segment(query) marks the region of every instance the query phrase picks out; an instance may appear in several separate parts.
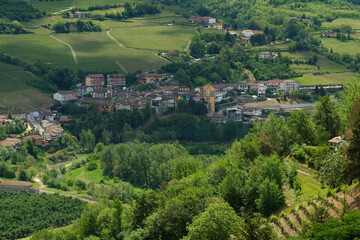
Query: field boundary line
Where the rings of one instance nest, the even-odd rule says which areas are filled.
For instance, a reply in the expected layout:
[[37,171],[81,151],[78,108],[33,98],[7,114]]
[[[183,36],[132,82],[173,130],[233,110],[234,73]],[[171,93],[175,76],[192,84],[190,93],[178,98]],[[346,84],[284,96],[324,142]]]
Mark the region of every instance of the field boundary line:
[[111,32],[112,28],[110,28],[110,29],[106,31],[106,33],[107,37],[111,39],[113,41],[119,46],[125,48],[126,46],[118,40],[112,36],[110,32]]
[[188,51],[191,43],[191,39],[190,38],[184,50],[186,53]]
[[78,62],[76,54],[72,46],[69,44],[59,39],[52,35],[49,35],[50,37],[58,41],[59,42],[60,42],[68,46],[70,49],[74,59],[75,64],[78,64]]
[[115,61],[115,62],[125,73],[126,75],[128,72],[119,61]]

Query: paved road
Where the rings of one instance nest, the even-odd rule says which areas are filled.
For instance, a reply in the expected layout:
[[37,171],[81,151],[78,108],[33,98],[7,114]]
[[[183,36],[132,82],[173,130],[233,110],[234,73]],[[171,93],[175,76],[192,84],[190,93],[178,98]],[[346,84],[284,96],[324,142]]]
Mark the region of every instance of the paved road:
[[44,131],[44,130],[34,117],[32,113],[31,113],[27,115],[27,119],[32,123],[35,128],[35,130],[39,132],[41,136],[42,134]]

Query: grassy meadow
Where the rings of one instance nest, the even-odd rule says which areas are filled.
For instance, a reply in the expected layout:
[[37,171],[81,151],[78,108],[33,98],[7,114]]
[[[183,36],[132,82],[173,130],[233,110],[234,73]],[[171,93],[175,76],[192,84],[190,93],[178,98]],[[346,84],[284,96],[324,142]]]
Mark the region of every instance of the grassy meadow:
[[305,74],[301,77],[295,78],[293,79],[299,81],[299,85],[330,85],[343,84],[354,79],[354,78],[359,77],[359,75],[353,72],[345,72],[341,73],[332,73],[320,75],[306,74]]
[[10,108],[18,110],[27,111],[32,110],[40,106],[44,105],[48,106],[54,103],[50,95],[46,94],[40,92],[36,89],[27,85],[26,86],[26,81],[37,81],[37,78],[30,73],[21,69],[21,68],[11,65],[0,63],[0,82],[2,87],[0,89],[0,111]]
[[340,41],[334,38],[321,38],[322,44],[328,48],[330,49],[332,48],[334,52],[340,53],[341,54],[348,53],[353,56],[359,53],[360,53],[360,41],[358,40],[354,40],[343,42]]
[[331,22],[324,22],[322,25],[325,27],[337,27],[341,25],[348,25],[352,27],[354,29],[360,29],[360,19],[352,19],[342,18],[338,18]]

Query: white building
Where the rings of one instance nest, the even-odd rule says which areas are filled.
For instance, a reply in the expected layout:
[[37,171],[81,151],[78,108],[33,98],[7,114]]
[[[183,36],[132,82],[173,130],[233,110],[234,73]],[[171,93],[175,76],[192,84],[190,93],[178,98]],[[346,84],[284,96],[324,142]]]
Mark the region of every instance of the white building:
[[57,93],[53,94],[53,100],[54,98],[57,102],[58,101],[63,104],[64,103],[68,102],[69,101],[76,100],[77,98],[77,94],[75,92],[71,91],[58,91]]
[[294,80],[286,80],[280,83],[280,85],[279,90],[281,91],[285,91],[285,92],[293,90],[297,90],[299,87],[298,82]]
[[242,31],[242,35],[244,35],[246,37],[250,37],[254,35],[254,34],[253,30],[244,30]]

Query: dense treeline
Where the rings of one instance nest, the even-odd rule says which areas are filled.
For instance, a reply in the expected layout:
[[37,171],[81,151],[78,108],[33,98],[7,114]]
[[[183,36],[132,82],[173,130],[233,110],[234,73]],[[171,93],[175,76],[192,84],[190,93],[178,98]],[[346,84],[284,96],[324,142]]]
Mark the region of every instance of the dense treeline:
[[83,130],[90,130],[95,137],[95,141],[97,142],[101,141],[105,143],[108,142],[116,143],[128,141],[128,136],[133,134],[133,130],[145,123],[152,115],[151,109],[148,105],[144,110],[135,110],[133,111],[123,110],[107,113],[100,112],[97,105],[92,105],[88,107],[80,107],[74,104],[64,104],[59,110],[61,113],[81,117],[77,120],[65,125],[65,128],[81,140],[81,136],[80,135]]
[[9,0],[0,0],[0,18],[7,18],[12,20],[23,21],[30,21],[31,19],[42,18],[45,13],[35,8],[26,1],[16,0],[17,1]]
[[79,20],[75,22],[63,22],[59,21],[53,25],[53,30],[57,33],[61,33],[80,32],[101,32],[101,30],[102,30],[100,26],[95,24],[91,21],[85,21]]
[[0,34],[20,34],[31,33],[29,32],[23,28],[23,27],[19,22],[15,21],[14,21],[11,23],[0,22]]
[[31,195],[26,193],[22,193],[15,195],[8,192],[0,192],[0,207],[1,211],[0,218],[0,239],[11,239],[20,238],[37,230],[38,230],[50,227],[59,227],[69,223],[79,217],[85,206],[85,202],[80,200],[54,194],[47,194]]
[[227,142],[243,138],[248,132],[251,125],[240,122],[228,121],[225,123],[216,123],[208,121],[197,121],[196,117],[188,114],[182,114],[173,118],[155,121],[149,128],[145,129],[145,136],[138,136],[139,139],[150,142],[173,141],[177,140],[181,141],[204,142]]

